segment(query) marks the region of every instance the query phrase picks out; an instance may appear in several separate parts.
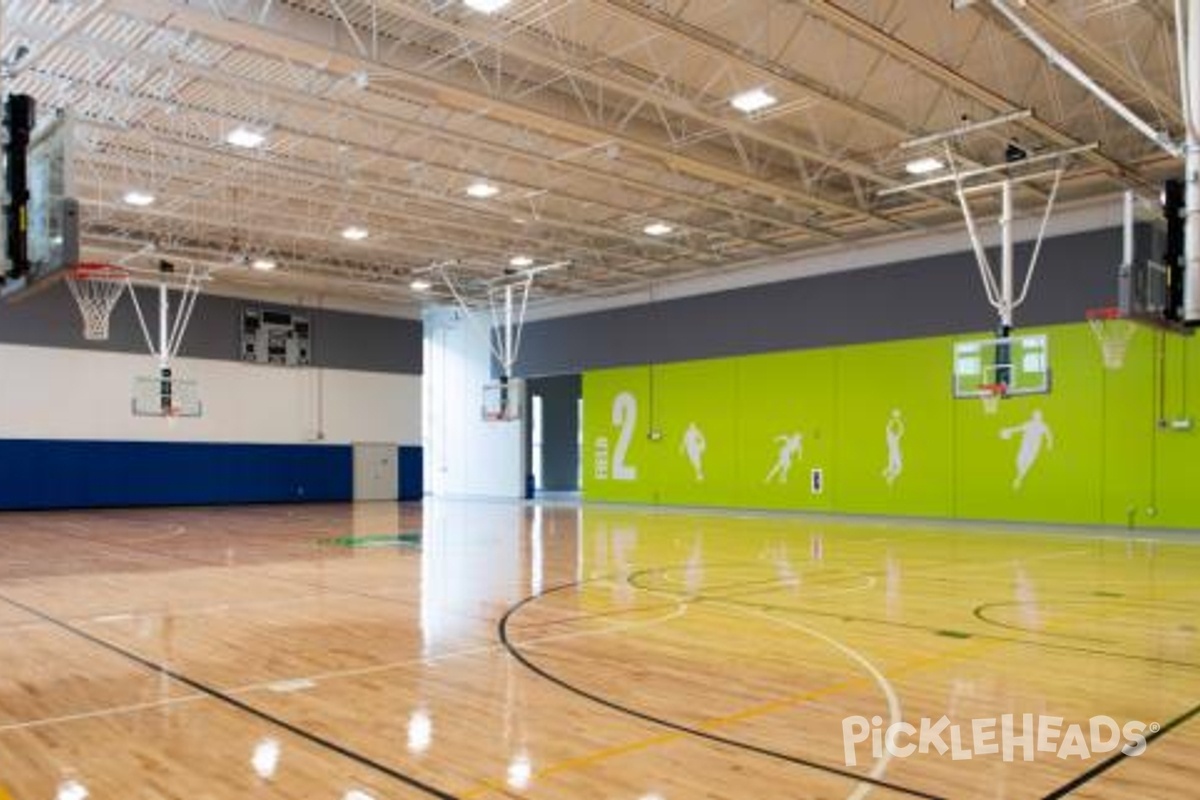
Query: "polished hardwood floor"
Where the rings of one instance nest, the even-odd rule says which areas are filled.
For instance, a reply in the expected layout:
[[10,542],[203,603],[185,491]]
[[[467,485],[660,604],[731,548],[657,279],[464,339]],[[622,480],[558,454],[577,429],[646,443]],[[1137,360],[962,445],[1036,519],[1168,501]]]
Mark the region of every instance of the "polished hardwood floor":
[[[424,503],[0,514],[0,800],[283,798],[369,800],[410,797],[677,800],[692,798],[1194,798],[1200,795],[1200,536],[1060,529],[491,502],[429,501]],[[873,732],[908,722],[892,749],[872,747]],[[1001,743],[1003,714],[1016,719],[1008,758],[987,746]],[[1136,736],[1106,728],[1103,717],[1146,737],[1139,755]]]

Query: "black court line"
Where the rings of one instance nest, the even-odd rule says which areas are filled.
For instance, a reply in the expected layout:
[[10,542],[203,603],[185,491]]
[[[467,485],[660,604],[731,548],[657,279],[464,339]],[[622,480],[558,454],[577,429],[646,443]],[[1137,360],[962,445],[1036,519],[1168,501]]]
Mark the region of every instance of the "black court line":
[[302,739],[431,796],[445,800],[459,800],[456,796],[322,736],[255,707],[217,689],[137,654],[23,603],[0,594],[1,601],[35,616],[60,629],[129,660],[158,674],[164,675],[212,698],[278,727]]
[[582,581],[556,586],[525,598],[509,608],[499,622],[497,628],[499,639],[512,658],[532,673],[575,695],[622,714],[694,737],[845,778],[858,783],[864,783],[925,800],[947,800],[940,796],[856,773],[849,770],[774,750],[747,742],[726,737],[650,714],[618,703],[572,684],[535,664],[508,638],[508,627],[510,619],[528,605],[547,595],[580,587],[589,581]]
[[[1116,754],[1081,774],[1074,779],[1043,797],[1042,800],[1058,800],[1072,793],[1102,774],[1135,756],[1127,756],[1121,749]],[[1165,724],[1158,730],[1145,737],[1148,749],[1151,743],[1165,735],[1172,730],[1186,723],[1200,714],[1200,704]]]
[[[1091,597],[1055,601],[1050,605],[1065,606],[1084,606],[1108,602],[1139,608],[1154,609],[1162,609],[1171,605],[1167,603],[1143,601],[1112,593],[1094,593]],[[1007,601],[1002,601],[980,604],[973,611],[973,615],[982,622],[998,627],[1023,633],[1039,634],[1038,632],[1022,626],[994,619],[986,614],[993,609],[1016,607],[1029,604],[1021,601]],[[1114,640],[1095,637],[1056,633],[1054,637],[1084,641],[1089,641],[1105,644],[1117,644]],[[1178,604],[1176,608],[1194,611],[1194,606]]]
[[[748,602],[741,599],[776,590],[772,587],[761,588],[718,596],[709,596],[704,594],[690,595],[679,592],[673,588],[660,588],[644,583],[640,578],[660,572],[661,568],[650,568],[631,573],[629,583],[635,588],[674,597],[679,600],[695,604],[714,601],[772,612],[817,616],[831,618],[846,622],[858,622],[940,635],[944,629],[916,623],[909,623],[829,611],[823,611],[800,606],[783,606],[766,603]],[[1200,663],[1115,651],[1064,643],[1032,640],[1028,638],[981,633],[972,633],[971,638],[1003,642],[1045,649],[1080,653],[1190,670],[1200,670]],[[988,619],[980,618],[987,624],[993,624]],[[879,576],[873,573],[861,573],[865,575]],[[648,610],[648,606],[638,610]]]
[[[640,579],[675,566],[639,569],[628,576],[628,583],[635,588],[672,597],[672,601],[623,609],[558,617],[548,621],[524,623],[521,627],[522,631],[581,621],[666,609],[683,603],[696,604],[718,602],[775,613],[799,614],[832,618],[844,622],[864,623],[945,636],[948,629],[925,625],[836,612],[816,610],[802,606],[782,606],[768,603],[748,602],[743,599],[774,591],[786,585],[781,580],[772,585],[714,596],[707,593],[693,595],[679,591],[676,587],[660,588]],[[1040,641],[1029,638],[982,633],[969,633],[970,638],[1007,643],[1050,650],[1081,653],[1189,670],[1200,670],[1200,663],[1063,643]],[[981,622],[1003,628],[1008,626],[980,617]],[[860,574],[878,577],[874,572]],[[951,634],[963,633],[955,630]]]

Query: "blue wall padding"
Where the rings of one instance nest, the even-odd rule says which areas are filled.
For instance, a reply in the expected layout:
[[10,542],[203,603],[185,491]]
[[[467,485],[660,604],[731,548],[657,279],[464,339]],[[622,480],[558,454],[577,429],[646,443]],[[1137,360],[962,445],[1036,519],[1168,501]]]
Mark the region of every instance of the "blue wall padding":
[[418,446],[400,446],[399,451],[399,479],[398,496],[401,501],[420,500],[423,496],[423,465],[422,448]]
[[351,501],[353,489],[352,449],[349,445],[285,444],[249,444],[63,440],[0,440],[0,509],[33,509],[292,502]]

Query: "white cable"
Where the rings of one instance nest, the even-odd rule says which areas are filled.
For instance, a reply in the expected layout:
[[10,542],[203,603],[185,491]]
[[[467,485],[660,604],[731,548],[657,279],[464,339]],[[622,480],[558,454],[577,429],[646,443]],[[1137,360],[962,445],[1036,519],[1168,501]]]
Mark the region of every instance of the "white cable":
[[1014,310],[1022,305],[1026,300],[1033,276],[1036,269],[1040,252],[1048,226],[1050,217],[1064,169],[1061,165],[1055,175],[1055,180],[1046,204],[1036,242],[1026,273],[1022,289],[1018,297],[1013,303]]

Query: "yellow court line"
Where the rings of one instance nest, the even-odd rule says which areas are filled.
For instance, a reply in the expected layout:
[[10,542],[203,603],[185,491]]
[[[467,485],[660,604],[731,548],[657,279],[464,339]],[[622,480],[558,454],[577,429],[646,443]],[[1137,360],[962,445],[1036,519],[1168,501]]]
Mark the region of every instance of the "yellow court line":
[[[704,719],[690,727],[705,731],[716,730],[792,707],[823,699],[864,684],[874,684],[874,679],[868,675],[861,675],[819,689],[782,696],[731,714]],[[561,760],[536,771],[533,775],[534,780],[585,768],[612,758],[686,738],[690,735],[680,731],[671,731],[626,743],[599,749],[583,755]],[[981,640],[975,644],[962,646],[953,656],[942,655],[925,657],[904,663],[889,674],[903,675],[942,661],[953,662],[975,657],[981,651],[1012,643],[1004,641]],[[506,793],[506,785],[501,781],[485,778],[459,795],[465,800],[474,800],[493,792]]]

